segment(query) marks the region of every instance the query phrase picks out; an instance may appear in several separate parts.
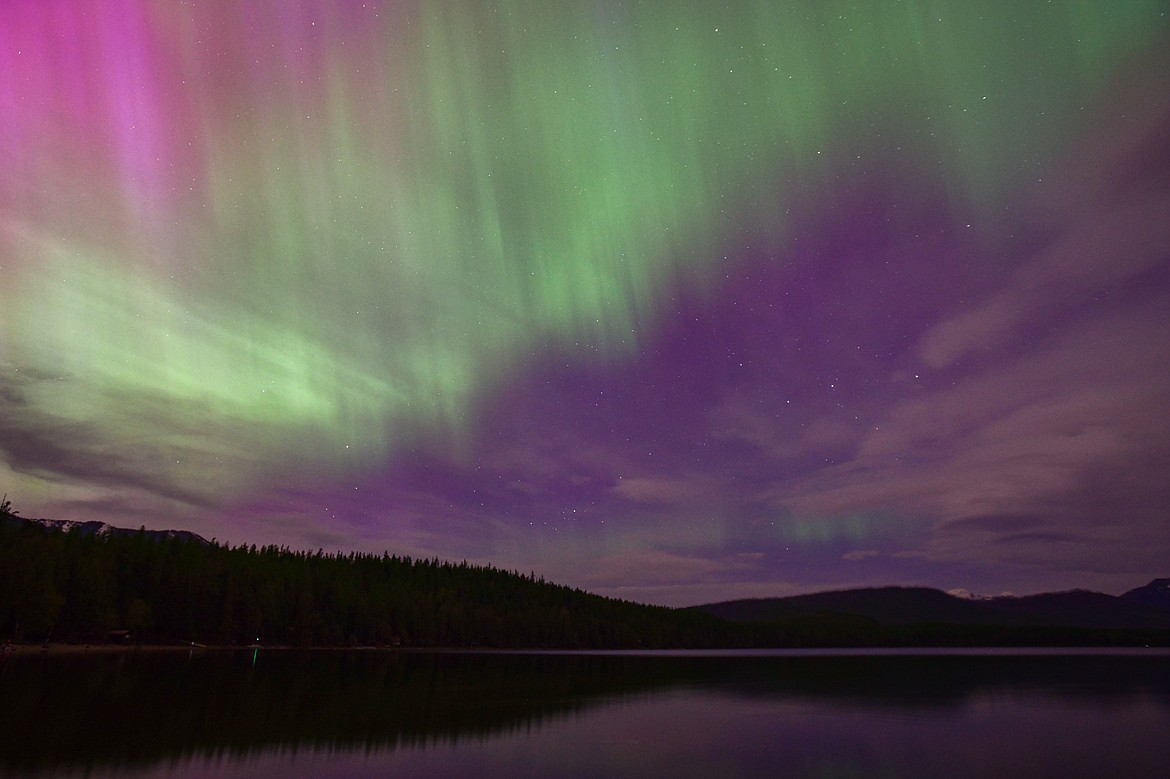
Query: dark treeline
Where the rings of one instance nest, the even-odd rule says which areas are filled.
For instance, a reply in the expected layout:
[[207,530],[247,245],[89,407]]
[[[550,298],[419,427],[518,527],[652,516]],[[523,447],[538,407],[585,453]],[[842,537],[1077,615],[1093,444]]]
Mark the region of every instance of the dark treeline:
[[0,638],[23,643],[104,643],[114,634],[133,643],[183,643],[309,647],[388,646],[514,648],[647,648],[1170,645],[1170,631],[1153,629],[1103,629],[1041,625],[887,624],[859,615],[827,612],[751,622],[732,622],[696,609],[671,609],[606,598],[493,567],[398,556],[295,551],[274,546],[226,546],[191,536],[113,529],[106,533],[65,532],[0,511]]
[[740,629],[709,615],[610,599],[492,567],[397,556],[294,551],[274,546],[230,546],[145,532],[86,534],[54,530],[10,516],[0,518],[0,636],[22,642],[104,642],[113,631],[127,631],[135,643],[183,642],[304,646],[354,646],[363,645],[606,648],[610,647],[726,646]]

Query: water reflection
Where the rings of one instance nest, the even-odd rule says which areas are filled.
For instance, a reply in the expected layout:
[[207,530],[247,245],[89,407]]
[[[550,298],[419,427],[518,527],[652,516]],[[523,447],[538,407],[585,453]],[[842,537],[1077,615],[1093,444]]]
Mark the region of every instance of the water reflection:
[[0,664],[0,774],[52,776],[139,768],[157,776],[355,776],[391,775],[510,776],[740,776],[773,775],[781,763],[790,775],[875,776],[941,772],[959,776],[986,776],[1032,759],[1065,769],[1053,775],[1091,775],[1087,769],[1126,766],[1129,775],[1160,775],[1168,767],[1161,745],[1170,723],[1170,657],[1164,654],[1119,656],[826,656],[712,657],[374,652],[247,652],[141,653],[14,657]]

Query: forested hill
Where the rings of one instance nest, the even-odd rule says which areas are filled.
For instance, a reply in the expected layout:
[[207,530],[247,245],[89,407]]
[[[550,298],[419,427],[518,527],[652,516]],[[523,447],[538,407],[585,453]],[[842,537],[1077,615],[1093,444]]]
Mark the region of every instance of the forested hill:
[[396,556],[294,551],[274,546],[228,547],[188,534],[119,530],[28,520],[9,512],[0,514],[0,637],[29,642],[104,642],[112,631],[129,631],[134,642],[319,646],[381,645],[584,648],[712,646],[743,644],[742,629],[712,616],[606,598],[493,567]]
[[[274,546],[225,546],[189,533],[133,531],[103,525],[22,519],[0,502],[0,638],[26,643],[104,643],[112,634],[134,643],[327,647],[368,646],[587,649],[779,647],[1170,645],[1170,631],[1160,623],[1122,624],[1069,612],[1066,597],[1057,619],[1031,610],[1025,618],[980,623],[936,609],[910,608],[903,590],[859,591],[842,602],[840,594],[673,609],[606,598],[493,567],[398,556],[294,551]],[[1166,609],[1167,584],[1163,579],[1124,597],[1137,610]],[[929,604],[937,607],[935,591],[927,591]]]
[[935,624],[1020,626],[1025,625],[1051,625],[1086,628],[1109,628],[1170,629],[1170,579],[1156,579],[1148,584],[1118,596],[1082,590],[1022,596],[1005,596],[986,598],[964,598],[933,589],[917,587],[884,587],[821,592],[780,598],[739,600],[698,606],[694,609],[732,621],[760,623],[826,613],[845,614],[872,620],[883,625]]

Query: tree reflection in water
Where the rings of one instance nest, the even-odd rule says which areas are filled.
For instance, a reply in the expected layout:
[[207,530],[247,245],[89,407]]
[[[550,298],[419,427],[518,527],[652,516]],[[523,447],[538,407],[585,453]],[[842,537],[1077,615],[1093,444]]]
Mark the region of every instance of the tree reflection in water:
[[538,734],[542,728],[623,700],[657,712],[663,723],[646,725],[644,747],[660,735],[663,745],[671,739],[670,708],[658,704],[694,695],[736,699],[745,710],[824,711],[937,721],[1006,696],[1074,702],[1080,711],[1108,710],[1137,699],[1152,705],[1163,722],[1170,722],[1170,676],[1165,673],[1166,654],[1114,656],[936,656],[932,655],[798,656],[699,656],[615,654],[432,653],[391,651],[282,651],[250,648],[242,651],[80,653],[61,655],[22,654],[0,662],[0,772],[22,773],[141,767],[164,761],[255,756],[259,754],[370,753],[484,742],[517,734]]

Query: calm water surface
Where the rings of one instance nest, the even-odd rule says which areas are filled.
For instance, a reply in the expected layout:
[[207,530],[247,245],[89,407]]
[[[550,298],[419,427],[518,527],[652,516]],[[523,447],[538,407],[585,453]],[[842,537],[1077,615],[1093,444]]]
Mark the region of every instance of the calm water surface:
[[1170,653],[1156,650],[1111,653],[959,653],[553,654],[362,652],[259,651],[44,655],[29,653],[0,660],[0,776],[104,777],[722,777],[1039,777],[1170,777]]

